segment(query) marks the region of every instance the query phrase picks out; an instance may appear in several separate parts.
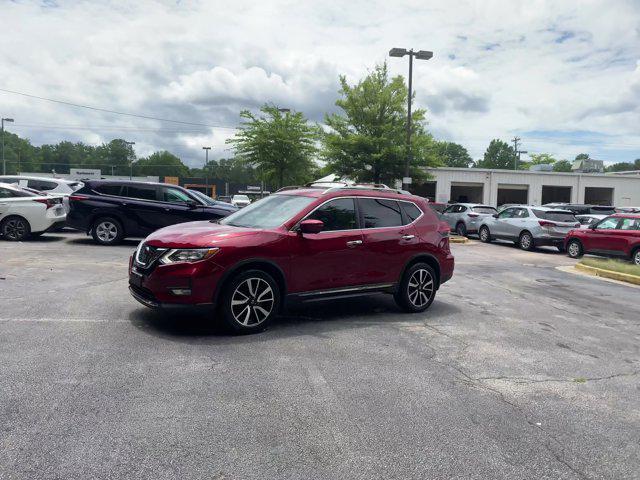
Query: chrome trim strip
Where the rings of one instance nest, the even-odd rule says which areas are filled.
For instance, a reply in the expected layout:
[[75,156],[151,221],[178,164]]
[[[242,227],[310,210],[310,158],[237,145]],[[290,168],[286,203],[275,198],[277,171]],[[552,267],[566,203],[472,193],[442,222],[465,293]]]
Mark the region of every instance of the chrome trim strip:
[[297,294],[299,297],[303,297],[323,295],[330,295],[340,293],[356,292],[381,289],[393,287],[393,283],[389,284],[383,284],[369,285],[353,287],[340,288],[336,289],[322,290],[308,292]]

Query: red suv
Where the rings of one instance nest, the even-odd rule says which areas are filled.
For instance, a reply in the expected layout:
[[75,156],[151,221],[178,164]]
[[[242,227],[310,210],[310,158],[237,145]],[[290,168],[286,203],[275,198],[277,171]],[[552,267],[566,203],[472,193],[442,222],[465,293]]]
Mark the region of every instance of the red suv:
[[382,292],[393,293],[396,301],[407,312],[421,312],[430,306],[440,285],[452,277],[455,262],[449,247],[448,226],[440,222],[422,198],[387,189],[353,188],[302,188],[271,195],[221,220],[185,223],[160,229],[141,242],[130,262],[130,292],[141,304],[151,307],[175,305],[215,305],[228,326],[239,333],[264,329],[287,300],[309,301]]
[[640,214],[616,214],[605,218],[599,222],[591,225],[585,229],[573,230],[569,232],[565,240],[565,245],[568,255],[573,258],[578,258],[586,253],[622,257],[631,259],[636,265],[640,265]]

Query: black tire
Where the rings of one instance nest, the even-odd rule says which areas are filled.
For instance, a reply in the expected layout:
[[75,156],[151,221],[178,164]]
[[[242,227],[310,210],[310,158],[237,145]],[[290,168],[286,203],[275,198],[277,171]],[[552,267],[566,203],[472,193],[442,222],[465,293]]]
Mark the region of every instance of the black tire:
[[530,251],[534,249],[534,240],[532,235],[529,231],[525,231],[520,234],[517,245],[521,249],[526,251]]
[[484,226],[482,226],[479,231],[478,235],[481,242],[486,243],[490,243],[492,239],[491,238],[490,232],[488,227]]
[[564,245],[557,245],[556,247],[560,253],[565,253],[566,249],[565,249]]
[[226,286],[220,297],[220,310],[225,326],[234,333],[241,334],[255,333],[265,330],[279,312],[280,304],[280,289],[278,284],[271,275],[261,270],[245,270],[232,278]]
[[425,263],[416,263],[409,268],[404,274],[397,291],[394,296],[397,305],[405,311],[411,313],[421,312],[427,309],[432,303],[436,294],[438,283],[436,275],[432,267]]
[[467,230],[466,226],[463,222],[459,222],[456,226],[456,230],[455,228],[456,233],[460,236],[465,237],[467,236]]
[[576,259],[582,257],[584,253],[583,247],[580,241],[576,239],[571,239],[567,244],[567,255],[571,258]]
[[636,248],[636,250],[632,252],[631,259],[632,263],[633,263],[636,265],[640,266],[640,248]]
[[26,239],[30,234],[31,230],[29,222],[25,218],[18,216],[8,216],[0,224],[0,234],[5,240],[12,241],[21,241]]
[[116,245],[120,243],[124,237],[124,229],[121,223],[116,219],[112,217],[100,217],[94,221],[91,231],[92,236],[95,242],[101,245]]

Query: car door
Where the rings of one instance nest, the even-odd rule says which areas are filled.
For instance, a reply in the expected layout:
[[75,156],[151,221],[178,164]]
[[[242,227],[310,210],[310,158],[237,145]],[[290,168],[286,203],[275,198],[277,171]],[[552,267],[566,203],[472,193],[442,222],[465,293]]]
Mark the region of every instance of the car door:
[[498,216],[492,224],[490,229],[493,236],[503,238],[508,236],[509,226],[508,221],[513,217],[515,210],[514,208],[507,208],[498,213]]
[[130,236],[144,236],[167,225],[165,218],[165,212],[161,202],[157,202],[157,188],[155,185],[133,184],[122,185],[122,198],[118,199],[119,209],[126,221],[125,229]]
[[364,273],[360,283],[367,284],[384,284],[397,282],[404,265],[416,251],[419,242],[414,228],[403,215],[399,202],[393,199],[358,197],[358,206],[362,228],[364,245],[363,251],[364,261],[362,267]]
[[528,229],[529,215],[529,211],[525,208],[515,208],[511,210],[513,211],[512,216],[504,221],[506,234],[509,238],[514,239],[518,238],[523,230]]
[[294,228],[289,240],[291,260],[290,267],[292,282],[291,293],[318,292],[356,286],[362,284],[363,262],[363,236],[359,227],[355,199],[351,197],[333,198],[319,206],[303,219],[321,220],[324,224],[324,230],[316,234],[302,234]]
[[165,226],[192,221],[205,220],[211,219],[212,215],[208,215],[200,201],[193,198],[183,190],[173,187],[159,187],[159,200],[162,204],[163,214],[164,218],[163,223]]
[[464,207],[457,204],[453,204],[443,211],[443,218],[449,225],[452,230],[455,229],[457,222],[460,217],[460,213]]
[[640,219],[626,217],[622,217],[619,222],[615,230],[610,232],[611,238],[611,250],[616,251],[618,255],[630,256],[633,245],[637,245],[640,239]]
[[616,217],[608,217],[596,224],[594,228],[586,230],[583,239],[584,250],[589,252],[610,253],[613,251],[612,234],[615,230],[620,222],[620,218]]

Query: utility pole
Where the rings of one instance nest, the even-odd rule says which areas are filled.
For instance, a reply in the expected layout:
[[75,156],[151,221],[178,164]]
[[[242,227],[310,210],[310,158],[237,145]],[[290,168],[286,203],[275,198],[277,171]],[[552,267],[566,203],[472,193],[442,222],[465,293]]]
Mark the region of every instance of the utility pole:
[[433,57],[433,52],[420,50],[420,51],[409,50],[401,48],[392,48],[389,52],[390,57],[402,57],[408,54],[409,58],[408,96],[407,134],[407,154],[405,164],[404,175],[402,183],[403,189],[408,190],[411,181],[410,174],[410,166],[412,155],[411,149],[412,117],[412,79],[413,59],[414,57],[421,60],[428,60]]
[[511,140],[514,144],[514,170],[517,170],[518,161],[519,161],[518,143],[520,142],[521,138],[516,136]]
[[1,124],[2,150],[1,154],[3,167],[3,175],[6,175],[6,163],[4,153],[4,124],[5,122],[10,123],[14,122],[14,118],[1,118]]

